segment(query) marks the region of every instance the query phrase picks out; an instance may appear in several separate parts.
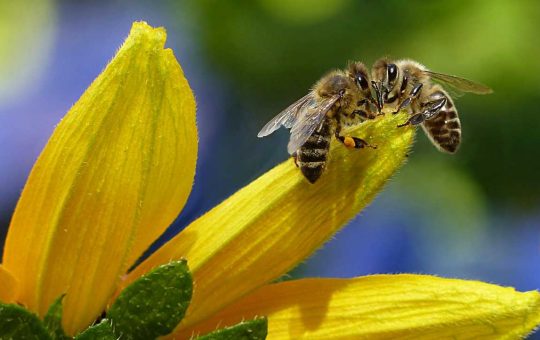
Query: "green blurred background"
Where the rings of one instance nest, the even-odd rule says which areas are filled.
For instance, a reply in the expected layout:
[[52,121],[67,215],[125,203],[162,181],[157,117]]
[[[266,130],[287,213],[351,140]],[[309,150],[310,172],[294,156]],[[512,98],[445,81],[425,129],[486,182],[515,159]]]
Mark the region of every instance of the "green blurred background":
[[420,131],[408,164],[397,174],[377,200],[312,258],[291,273],[289,277],[312,276],[332,276],[349,277],[373,273],[416,272],[482,280],[524,289],[539,289],[540,231],[539,130],[540,76],[540,3],[536,1],[355,1],[351,0],[163,1],[0,1],[0,181],[3,190],[0,200],[1,228],[4,236],[13,208],[31,166],[55,125],[115,53],[134,20],[145,20],[154,26],[165,26],[168,31],[168,46],[174,49],[197,96],[200,152],[196,182],[186,209],[156,246],[182,229],[186,224],[287,157],[287,130],[261,140],[255,137],[261,126],[286,106],[305,94],[314,82],[329,70],[344,67],[349,60],[361,60],[369,65],[380,56],[415,59],[435,71],[462,76],[492,86],[494,94],[487,96],[466,95],[456,100],[463,127],[463,144],[457,156],[440,154]]

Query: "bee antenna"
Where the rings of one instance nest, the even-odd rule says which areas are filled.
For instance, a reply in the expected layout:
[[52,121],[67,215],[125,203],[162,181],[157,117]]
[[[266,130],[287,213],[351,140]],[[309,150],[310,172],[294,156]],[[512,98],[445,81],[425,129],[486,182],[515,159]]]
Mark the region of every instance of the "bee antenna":
[[383,87],[381,82],[378,83],[372,80],[371,82],[373,87],[375,91],[377,102],[377,108],[379,113],[381,113],[383,102],[383,91],[382,87]]

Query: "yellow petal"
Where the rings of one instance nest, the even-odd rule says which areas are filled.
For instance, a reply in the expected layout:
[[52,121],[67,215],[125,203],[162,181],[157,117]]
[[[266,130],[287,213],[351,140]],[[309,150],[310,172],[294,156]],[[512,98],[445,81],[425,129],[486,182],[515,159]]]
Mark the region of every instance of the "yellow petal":
[[175,334],[175,339],[187,339],[193,334],[200,334],[258,316],[268,316],[268,339],[517,339],[530,333],[540,322],[540,294],[536,291],[523,293],[507,288],[476,281],[447,279],[424,275],[377,275],[351,279],[307,279],[268,285],[243,298],[195,328],[184,330]]
[[7,303],[15,302],[14,301],[16,297],[18,287],[18,283],[14,276],[1,265],[0,266],[0,302]]
[[90,86],[57,127],[32,170],[16,209],[9,229],[4,256],[5,265],[21,282],[20,302],[43,315],[53,300],[66,291],[64,302],[64,327],[71,334],[92,322],[102,311],[120,278],[134,261],[167,227],[179,213],[189,194],[194,176],[197,147],[194,98],[182,71],[170,49],[164,49],[166,34],[162,28],[155,29],[142,22],[134,24],[129,36],[115,57],[100,76]]
[[281,276],[311,254],[370,202],[401,164],[405,158],[414,136],[414,129],[395,127],[407,119],[405,114],[386,116],[363,124],[350,131],[352,135],[366,138],[369,143],[377,145],[377,149],[350,150],[336,143],[331,150],[328,168],[321,178],[313,185],[306,181],[291,159],[277,166],[195,221],[186,229],[151,256],[128,276],[126,284],[158,264],[183,257],[187,259],[195,281],[194,295],[181,328],[207,317],[231,302],[266,283]]

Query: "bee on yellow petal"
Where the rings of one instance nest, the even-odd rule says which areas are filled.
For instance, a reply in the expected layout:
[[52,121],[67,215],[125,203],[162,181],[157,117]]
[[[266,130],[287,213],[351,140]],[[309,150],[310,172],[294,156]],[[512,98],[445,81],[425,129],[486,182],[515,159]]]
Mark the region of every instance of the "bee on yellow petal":
[[325,169],[332,135],[348,148],[377,148],[359,137],[345,136],[341,134],[342,126],[357,124],[382,114],[383,110],[393,109],[395,114],[403,109],[409,112],[410,118],[398,127],[420,124],[431,141],[441,152],[456,153],[461,141],[461,124],[452,98],[442,85],[449,86],[455,91],[479,94],[487,94],[493,92],[489,87],[463,78],[430,71],[422,65],[412,60],[401,60],[394,62],[381,58],[373,64],[370,77],[364,64],[360,62],[350,63],[347,69],[330,72],[317,82],[309,93],[281,112],[265,125],[259,133],[258,137],[267,136],[282,126],[289,128],[291,134],[287,151],[294,157],[295,163],[309,182],[314,183],[319,179]]
[[399,126],[414,125],[421,125],[427,136],[438,150],[449,153],[456,153],[461,141],[461,125],[456,108],[449,93],[441,84],[449,87],[458,94],[463,93],[486,94],[493,93],[489,87],[463,78],[430,71],[424,66],[413,60],[399,60],[395,62],[383,58],[376,61],[372,68],[372,85],[376,93],[378,107],[393,107],[396,113],[402,110],[408,110],[411,116],[407,121]]
[[291,136],[288,145],[288,151],[294,158],[302,173],[310,183],[315,183],[320,177],[325,169],[332,135],[347,147],[354,148],[374,147],[361,138],[341,135],[342,125],[352,125],[377,116],[376,109],[376,103],[372,95],[372,88],[367,69],[361,62],[350,63],[346,70],[339,70],[331,72],[318,81],[309,93],[281,112],[265,125],[258,134],[258,137],[263,137],[272,133],[282,126],[290,129]]

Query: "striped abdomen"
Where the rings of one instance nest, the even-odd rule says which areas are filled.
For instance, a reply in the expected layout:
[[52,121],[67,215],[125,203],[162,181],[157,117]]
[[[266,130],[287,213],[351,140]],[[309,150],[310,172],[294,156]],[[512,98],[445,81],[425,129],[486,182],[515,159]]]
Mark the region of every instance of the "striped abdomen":
[[449,95],[441,88],[437,86],[436,91],[431,94],[429,99],[434,100],[446,97],[447,101],[444,107],[432,118],[423,122],[422,127],[434,145],[441,151],[452,153],[456,153],[461,141],[461,124],[455,107]]
[[296,162],[303,174],[310,183],[314,183],[322,174],[326,165],[331,138],[333,131],[331,122],[331,118],[325,118],[321,124],[296,153]]

